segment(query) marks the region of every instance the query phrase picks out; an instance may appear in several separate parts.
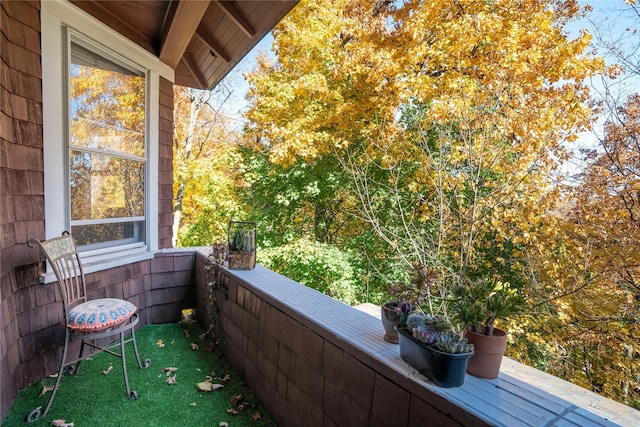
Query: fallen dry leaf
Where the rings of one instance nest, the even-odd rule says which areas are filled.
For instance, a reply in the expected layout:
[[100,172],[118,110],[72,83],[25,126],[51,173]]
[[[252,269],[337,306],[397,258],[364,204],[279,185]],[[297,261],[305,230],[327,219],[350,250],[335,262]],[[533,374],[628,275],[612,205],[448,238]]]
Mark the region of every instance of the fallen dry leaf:
[[113,366],[111,364],[106,370],[102,371],[102,374],[106,376],[107,375],[113,370]]
[[41,397],[43,396],[48,392],[52,391],[54,388],[54,386],[47,386],[45,385],[41,391],[39,395],[39,397]]
[[72,422],[68,423],[64,420],[60,419],[56,420],[55,419],[52,423],[53,426],[58,427],[74,427],[74,423]]
[[209,381],[205,381],[196,384],[197,389],[201,391],[209,392],[213,391],[213,383]]
[[231,396],[231,402],[233,405],[237,405],[243,400],[243,396],[242,394],[238,394],[240,395]]
[[232,408],[228,409],[227,408],[227,412],[231,414],[236,415],[238,414],[238,411]]
[[201,341],[204,341],[206,338],[206,334],[207,336],[206,332],[201,334],[200,333],[199,337]]
[[225,387],[221,384],[215,384],[208,380],[203,382],[197,383],[196,387],[201,391],[209,392]]
[[167,376],[171,375],[171,374],[176,372],[179,369],[176,367],[164,367],[166,368],[162,368],[161,372],[165,372]]
[[226,382],[230,380],[231,378],[232,377],[228,374],[227,374],[219,380],[223,381],[221,382]]
[[213,343],[209,343],[207,346],[206,351],[210,353],[213,352],[214,348],[214,347]]
[[190,333],[189,330],[185,330],[183,331],[186,337],[188,338],[190,337]]
[[252,419],[255,421],[257,421],[261,419],[261,414],[259,412],[255,412],[257,413],[253,414]]
[[158,339],[156,343],[156,344],[159,348],[163,348],[165,345],[163,340],[162,339]]
[[220,422],[219,425],[219,427],[229,427],[229,424],[226,422]]
[[172,375],[174,376],[169,376],[167,379],[167,383],[171,385],[177,384],[177,382],[176,375]]
[[191,405],[190,406],[194,407],[197,406],[197,403],[193,402],[189,404]]
[[191,349],[194,351],[198,351],[199,349],[199,348],[198,344],[194,343],[191,343]]

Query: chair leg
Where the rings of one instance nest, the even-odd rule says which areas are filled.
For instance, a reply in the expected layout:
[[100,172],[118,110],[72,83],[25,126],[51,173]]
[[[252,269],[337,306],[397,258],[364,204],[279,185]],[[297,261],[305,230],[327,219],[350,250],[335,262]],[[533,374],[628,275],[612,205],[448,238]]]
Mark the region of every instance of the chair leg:
[[53,389],[49,398],[46,406],[43,412],[41,410],[41,406],[35,409],[28,415],[27,420],[30,423],[38,420],[46,416],[51,406],[57,391],[59,387],[60,381],[63,375],[63,372],[66,365],[66,359],[69,345],[69,341],[70,335],[68,328],[65,328],[65,341],[62,358],[60,364],[60,366]]
[[80,364],[82,362],[85,343],[85,342],[84,338],[81,342],[78,358],[76,363],[72,370],[71,374],[76,376],[79,372]]
[[140,358],[135,335],[135,328],[131,326],[131,340],[133,344],[134,350],[135,355],[138,366],[141,369],[148,367],[150,363],[150,359],[146,359],[144,366]]
[[125,341],[125,335],[124,331],[120,333],[120,349],[121,355],[120,355],[122,362],[123,374],[127,395],[131,397],[131,391],[129,382],[128,377],[126,362]]

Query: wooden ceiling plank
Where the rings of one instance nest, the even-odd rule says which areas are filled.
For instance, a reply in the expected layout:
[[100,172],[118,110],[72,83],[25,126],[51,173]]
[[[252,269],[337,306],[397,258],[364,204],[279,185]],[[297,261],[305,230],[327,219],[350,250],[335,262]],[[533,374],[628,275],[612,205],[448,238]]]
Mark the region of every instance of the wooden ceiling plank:
[[112,12],[109,8],[105,7],[104,2],[96,1],[81,1],[71,0],[72,3],[86,12],[117,31],[132,40],[137,44],[149,51],[153,53],[157,53],[156,48],[157,48],[149,34],[145,34],[120,16]]
[[161,61],[175,69],[183,55],[209,5],[210,0],[196,1],[180,0],[171,18],[166,23],[162,40],[162,44],[159,57]]
[[232,58],[225,52],[224,48],[212,37],[200,28],[196,31],[195,36],[211,50],[214,54],[222,59],[229,64]]
[[256,33],[246,20],[238,11],[233,5],[233,3],[229,1],[223,1],[215,0],[215,2],[234,23],[237,27],[241,29],[244,34],[249,38],[253,38],[256,34]]
[[203,76],[198,67],[193,60],[190,55],[185,54],[182,58],[182,62],[193,78],[198,85],[198,89],[202,89],[203,90],[207,89],[207,85],[205,77]]

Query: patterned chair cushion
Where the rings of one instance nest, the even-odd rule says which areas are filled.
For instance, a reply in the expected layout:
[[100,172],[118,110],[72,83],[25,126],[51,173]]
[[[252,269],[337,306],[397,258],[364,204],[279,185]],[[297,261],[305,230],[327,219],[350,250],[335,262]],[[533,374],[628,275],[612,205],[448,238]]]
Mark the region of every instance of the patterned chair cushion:
[[92,300],[81,304],[69,310],[67,325],[70,329],[87,332],[96,331],[115,326],[126,321],[137,311],[137,307],[131,303],[125,300],[110,298]]

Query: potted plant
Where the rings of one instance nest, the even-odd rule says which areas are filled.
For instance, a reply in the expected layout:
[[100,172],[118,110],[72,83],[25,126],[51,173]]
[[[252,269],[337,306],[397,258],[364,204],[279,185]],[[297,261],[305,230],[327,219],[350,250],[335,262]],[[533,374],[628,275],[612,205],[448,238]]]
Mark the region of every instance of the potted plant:
[[227,260],[229,269],[238,270],[251,270],[255,267],[256,259],[256,222],[229,221],[228,238],[228,247]]
[[402,312],[406,316],[413,312],[417,312],[427,299],[429,287],[435,282],[438,276],[436,271],[419,263],[413,263],[411,266],[411,279],[409,283],[401,282],[396,282],[391,285],[388,292],[393,295],[393,299],[382,304],[381,309],[381,317],[385,333],[384,337],[385,341],[396,344],[399,342],[398,335],[394,327],[399,323]]
[[455,332],[450,322],[444,316],[414,313],[408,315],[406,323],[401,322],[396,327],[399,336],[401,357],[420,372],[431,380],[437,385],[443,387],[454,387],[463,385],[468,362],[474,353],[474,346],[468,343],[466,339],[461,337],[459,333]]
[[412,304],[407,302],[386,301],[381,307],[381,318],[384,330],[385,330],[384,340],[397,345],[399,341],[398,335],[395,329],[396,325],[402,322],[403,318],[406,320],[407,315],[414,311]]
[[464,331],[468,342],[473,344],[475,348],[475,354],[469,362],[467,369],[468,373],[477,377],[492,379],[497,377],[499,372],[502,358],[506,350],[507,342],[507,332],[494,326],[498,318],[504,320],[524,310],[524,299],[517,290],[508,283],[483,277],[473,281],[468,279],[460,282],[452,287],[452,300],[451,307],[455,318]]

